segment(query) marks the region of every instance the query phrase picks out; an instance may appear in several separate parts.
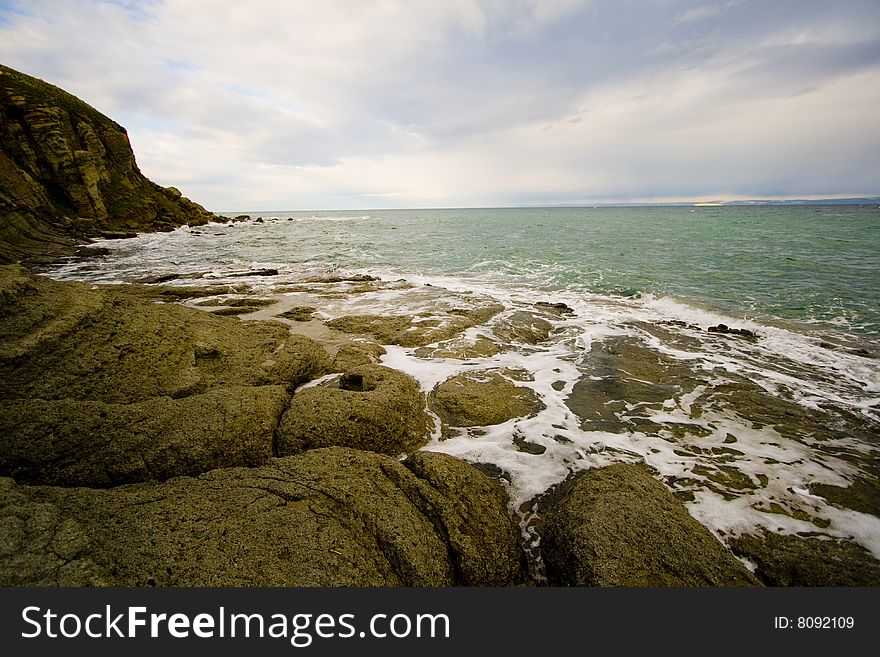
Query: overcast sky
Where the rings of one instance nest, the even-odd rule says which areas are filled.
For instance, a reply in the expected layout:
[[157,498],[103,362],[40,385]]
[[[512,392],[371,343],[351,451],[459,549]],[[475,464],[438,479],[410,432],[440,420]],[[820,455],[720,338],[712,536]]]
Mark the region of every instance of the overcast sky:
[[213,211],[537,205],[623,201],[879,195],[880,187],[880,1],[740,0],[463,0],[385,1],[179,0],[133,1],[0,0],[0,62],[69,90],[128,128],[140,169],[159,184],[173,185]]

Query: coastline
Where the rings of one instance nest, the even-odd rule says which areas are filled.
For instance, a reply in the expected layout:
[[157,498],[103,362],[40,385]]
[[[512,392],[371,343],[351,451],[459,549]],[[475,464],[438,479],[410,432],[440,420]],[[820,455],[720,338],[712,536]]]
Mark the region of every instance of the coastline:
[[[295,463],[308,459],[387,459],[378,467],[385,472],[403,451],[411,455],[403,464],[434,489],[448,490],[451,481],[476,480],[479,493],[457,514],[488,513],[496,518],[491,536],[466,536],[465,543],[477,543],[474,568],[485,575],[487,561],[497,560],[500,551],[507,566],[492,575],[495,579],[466,579],[470,576],[450,565],[451,574],[439,580],[402,577],[399,560],[384,558],[391,565],[379,579],[357,580],[362,571],[342,575],[343,580],[320,579],[326,576],[327,563],[296,564],[297,573],[285,576],[308,585],[333,583],[350,585],[450,585],[450,584],[520,585],[521,583],[561,585],[568,583],[625,586],[724,585],[758,583],[739,563],[727,561],[725,568],[741,578],[735,581],[711,579],[705,559],[725,559],[731,549],[766,585],[852,585],[877,583],[877,560],[854,542],[830,540],[844,525],[840,520],[876,513],[868,483],[843,487],[846,480],[827,478],[823,488],[796,493],[794,498],[813,502],[813,511],[776,503],[757,511],[777,525],[776,530],[787,528],[781,535],[766,527],[739,534],[721,528],[711,513],[724,513],[724,508],[706,503],[705,495],[741,494],[766,489],[780,493],[773,484],[722,465],[725,460],[735,460],[738,445],[730,444],[730,423],[702,432],[703,447],[681,443],[678,448],[690,451],[689,458],[703,457],[721,463],[721,467],[703,469],[701,481],[662,471],[649,455],[669,448],[677,437],[664,435],[674,424],[659,426],[657,413],[673,410],[664,406],[669,388],[689,380],[693,390],[702,385],[668,358],[660,359],[645,343],[624,338],[596,342],[591,349],[602,371],[581,372],[557,353],[554,360],[535,366],[535,360],[552,356],[556,342],[566,342],[566,324],[576,315],[574,309],[550,297],[515,307],[474,291],[453,291],[401,280],[383,280],[370,274],[307,277],[295,283],[266,287],[272,271],[256,269],[231,288],[228,281],[201,280],[198,287],[178,285],[182,281],[109,287],[100,292],[143,308],[188,305],[174,321],[197,326],[201,317],[217,324],[211,335],[231,331],[235,342],[221,345],[191,342],[196,369],[213,361],[213,371],[229,371],[228,354],[249,340],[236,328],[272,325],[283,329],[275,337],[276,340],[288,332],[297,346],[294,360],[287,359],[281,379],[272,380],[274,361],[266,379],[266,373],[245,375],[245,381],[223,381],[212,391],[211,383],[189,381],[182,390],[159,391],[162,398],[179,407],[187,398],[199,400],[195,407],[204,407],[204,396],[214,394],[225,417],[230,383],[260,384],[253,389],[272,398],[266,406],[234,398],[239,407],[267,407],[262,421],[264,440],[259,456],[249,455],[243,460],[194,465],[184,457],[190,470],[174,472],[174,462],[167,471],[152,465],[132,479],[97,482],[98,487],[113,492],[120,483],[163,487],[163,484],[138,484],[137,481],[178,481],[155,473],[194,477],[193,485],[204,479],[227,478],[225,467],[249,466],[248,472],[234,477],[265,477],[266,466],[274,468],[271,478],[278,477],[278,468],[298,471]],[[715,532],[710,543],[693,538],[706,529],[697,524],[680,530],[675,544],[701,545],[687,550],[685,560],[695,564],[682,579],[663,579],[671,566],[664,557],[649,565],[655,579],[602,580],[601,567],[584,569],[575,565],[585,559],[578,549],[619,551],[628,541],[636,562],[652,552],[633,547],[632,542],[640,539],[615,530],[619,537],[613,547],[602,548],[595,536],[579,537],[578,530],[601,525],[605,532],[619,520],[621,510],[635,503],[625,514],[639,518],[642,525],[652,526],[651,515],[660,507],[690,512]],[[579,510],[565,510],[581,480],[591,485],[584,473],[601,473],[620,462],[647,462],[649,469],[628,473],[625,480],[611,487],[623,497],[613,502],[610,520],[578,519]],[[742,382],[741,390],[725,389],[726,401],[757,414],[750,419],[770,421],[793,413],[782,401]],[[158,585],[204,584],[217,574],[206,571],[186,574],[192,580],[146,576],[128,563],[123,569],[128,580],[99,580],[101,583],[142,584],[151,579]],[[82,407],[59,411],[44,402],[39,411],[43,418],[54,418],[57,426],[82,427]],[[708,398],[688,411],[693,424],[680,424],[682,440],[702,422],[700,415],[711,416],[722,397]],[[447,502],[434,502],[415,513],[429,519],[440,536],[448,536],[448,516],[425,510]],[[556,540],[549,573],[540,547],[541,535],[559,536],[560,524],[570,533]],[[439,451],[457,457],[454,461],[441,461],[443,476],[427,474],[416,465],[419,458],[448,458]],[[612,411],[615,399],[637,399],[646,412],[630,412],[624,421]],[[367,312],[375,297],[391,293],[399,313]],[[39,498],[51,501],[64,515],[66,503],[64,490],[35,489]],[[554,440],[549,444],[546,434],[529,430],[540,416],[545,421],[557,414]],[[645,472],[665,483],[650,496],[647,508],[635,501],[647,497],[642,482]],[[403,511],[382,511],[375,500],[360,511],[370,516],[378,513],[394,525]],[[544,469],[543,479],[534,477],[539,457],[556,449],[561,456]],[[829,417],[797,418],[813,434],[829,422]],[[57,484],[58,481],[21,482],[7,490],[12,495],[31,494],[27,484]],[[200,425],[178,408],[169,409],[167,417],[185,418],[183,432]],[[231,580],[239,585],[281,585],[250,572],[252,579]],[[444,541],[448,563],[459,563],[460,545]],[[747,345],[749,338],[738,334],[717,334],[715,340]],[[623,386],[610,396],[606,385],[592,386],[589,381],[597,378]],[[127,349],[143,350],[142,336],[130,335]],[[683,327],[668,326],[641,327],[667,335]],[[61,478],[65,485],[96,486],[96,482]],[[737,440],[747,442],[751,439],[747,426],[739,425]],[[584,446],[571,439],[602,436],[599,442]],[[403,379],[391,382],[383,372],[389,367]],[[146,445],[169,433],[166,429],[147,438]],[[95,508],[96,501],[77,501],[78,508]],[[149,550],[138,557],[142,563],[152,563]],[[143,437],[136,438],[134,452],[143,451]],[[301,456],[287,456],[278,452],[279,445]],[[101,325],[92,318],[74,326]],[[167,544],[155,549],[167,560]],[[428,441],[427,449],[413,452],[414,446]],[[407,493],[407,499],[423,498],[425,493]],[[14,303],[14,295],[4,294],[4,303]],[[131,400],[119,399],[131,414]],[[187,444],[200,445],[200,440],[184,437]],[[570,580],[573,572],[582,572],[582,580]],[[828,509],[837,509],[833,522],[828,519]],[[564,523],[552,520],[561,514],[570,519]],[[466,524],[480,525],[485,521],[472,518]],[[16,585],[43,581],[11,580]],[[419,436],[419,422],[430,429]],[[360,448],[355,454],[337,446]],[[86,420],[94,436],[95,420]],[[465,469],[450,476],[449,467]],[[7,391],[4,398],[25,396]],[[387,456],[367,456],[373,449]],[[53,283],[60,290],[72,283]],[[110,412],[110,426],[119,419]],[[21,413],[12,423],[21,427]],[[510,526],[500,520],[499,507]],[[346,573],[334,563],[334,573]],[[207,317],[208,313],[235,317]],[[654,528],[654,536],[667,530]],[[503,452],[507,458],[501,461],[496,457]],[[164,412],[151,408],[144,413]],[[660,542],[668,547],[668,536]]]

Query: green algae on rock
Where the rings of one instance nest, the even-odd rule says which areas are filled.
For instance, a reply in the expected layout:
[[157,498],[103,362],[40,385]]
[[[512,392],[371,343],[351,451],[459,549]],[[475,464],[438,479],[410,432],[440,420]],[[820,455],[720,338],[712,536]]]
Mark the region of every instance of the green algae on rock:
[[549,582],[556,585],[649,587],[668,586],[688,587],[749,586],[759,583],[726,548],[689,514],[677,499],[641,465],[621,463],[584,473],[561,500],[547,511],[543,524],[541,548]]
[[436,386],[429,396],[430,407],[446,425],[456,427],[469,427],[499,424],[511,419],[533,415],[542,410],[544,405],[532,389],[514,384],[505,371],[486,371],[467,372],[451,377]]
[[203,394],[177,399],[163,396],[132,404],[110,404],[99,402],[71,400],[0,400],[0,470],[21,482],[68,486],[100,487],[197,474],[220,467],[260,465],[273,456],[274,431],[290,397],[285,386],[215,388]]
[[[261,467],[214,470],[197,478],[179,477],[160,484],[136,484],[108,489],[37,487],[17,485],[10,479],[0,479],[0,526],[4,527],[0,565],[0,585],[125,586],[387,586],[515,585],[522,578],[517,537],[508,519],[504,494],[500,486],[465,462],[441,455],[427,455],[402,464],[389,457],[341,448],[329,448],[271,461]],[[454,485],[438,488],[438,476]]]
[[748,559],[756,564],[755,575],[768,586],[880,586],[880,562],[860,546],[849,541],[834,540],[829,538],[778,534],[764,531],[757,535],[745,535],[731,539],[731,546],[735,553]]
[[404,373],[379,365],[364,365],[355,368],[322,385],[317,385],[296,391],[279,425],[276,447],[278,455],[296,454],[305,450],[336,445],[378,452],[394,456],[415,450],[426,443],[428,435],[428,420],[423,396],[416,381]]

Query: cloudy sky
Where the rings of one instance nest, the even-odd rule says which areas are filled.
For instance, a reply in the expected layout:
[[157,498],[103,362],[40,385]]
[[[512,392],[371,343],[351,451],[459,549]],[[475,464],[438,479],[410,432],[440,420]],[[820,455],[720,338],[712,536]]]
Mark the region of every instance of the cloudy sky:
[[0,62],[63,87],[127,127],[141,170],[159,184],[174,185],[212,211],[538,205],[628,201],[879,195],[880,183],[880,1],[753,0],[302,0],[26,0],[0,0]]

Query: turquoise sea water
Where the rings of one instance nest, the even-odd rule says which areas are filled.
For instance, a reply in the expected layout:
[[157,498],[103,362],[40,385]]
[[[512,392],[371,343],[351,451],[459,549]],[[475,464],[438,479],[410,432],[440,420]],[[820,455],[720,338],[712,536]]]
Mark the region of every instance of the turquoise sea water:
[[293,262],[324,261],[346,268],[386,269],[409,273],[453,275],[530,285],[542,290],[620,294],[648,293],[674,295],[732,312],[833,325],[857,332],[876,334],[880,331],[880,206],[844,206],[627,207],[528,209],[399,210],[348,212],[257,213],[253,216],[295,218],[252,243],[230,252],[245,260]]

